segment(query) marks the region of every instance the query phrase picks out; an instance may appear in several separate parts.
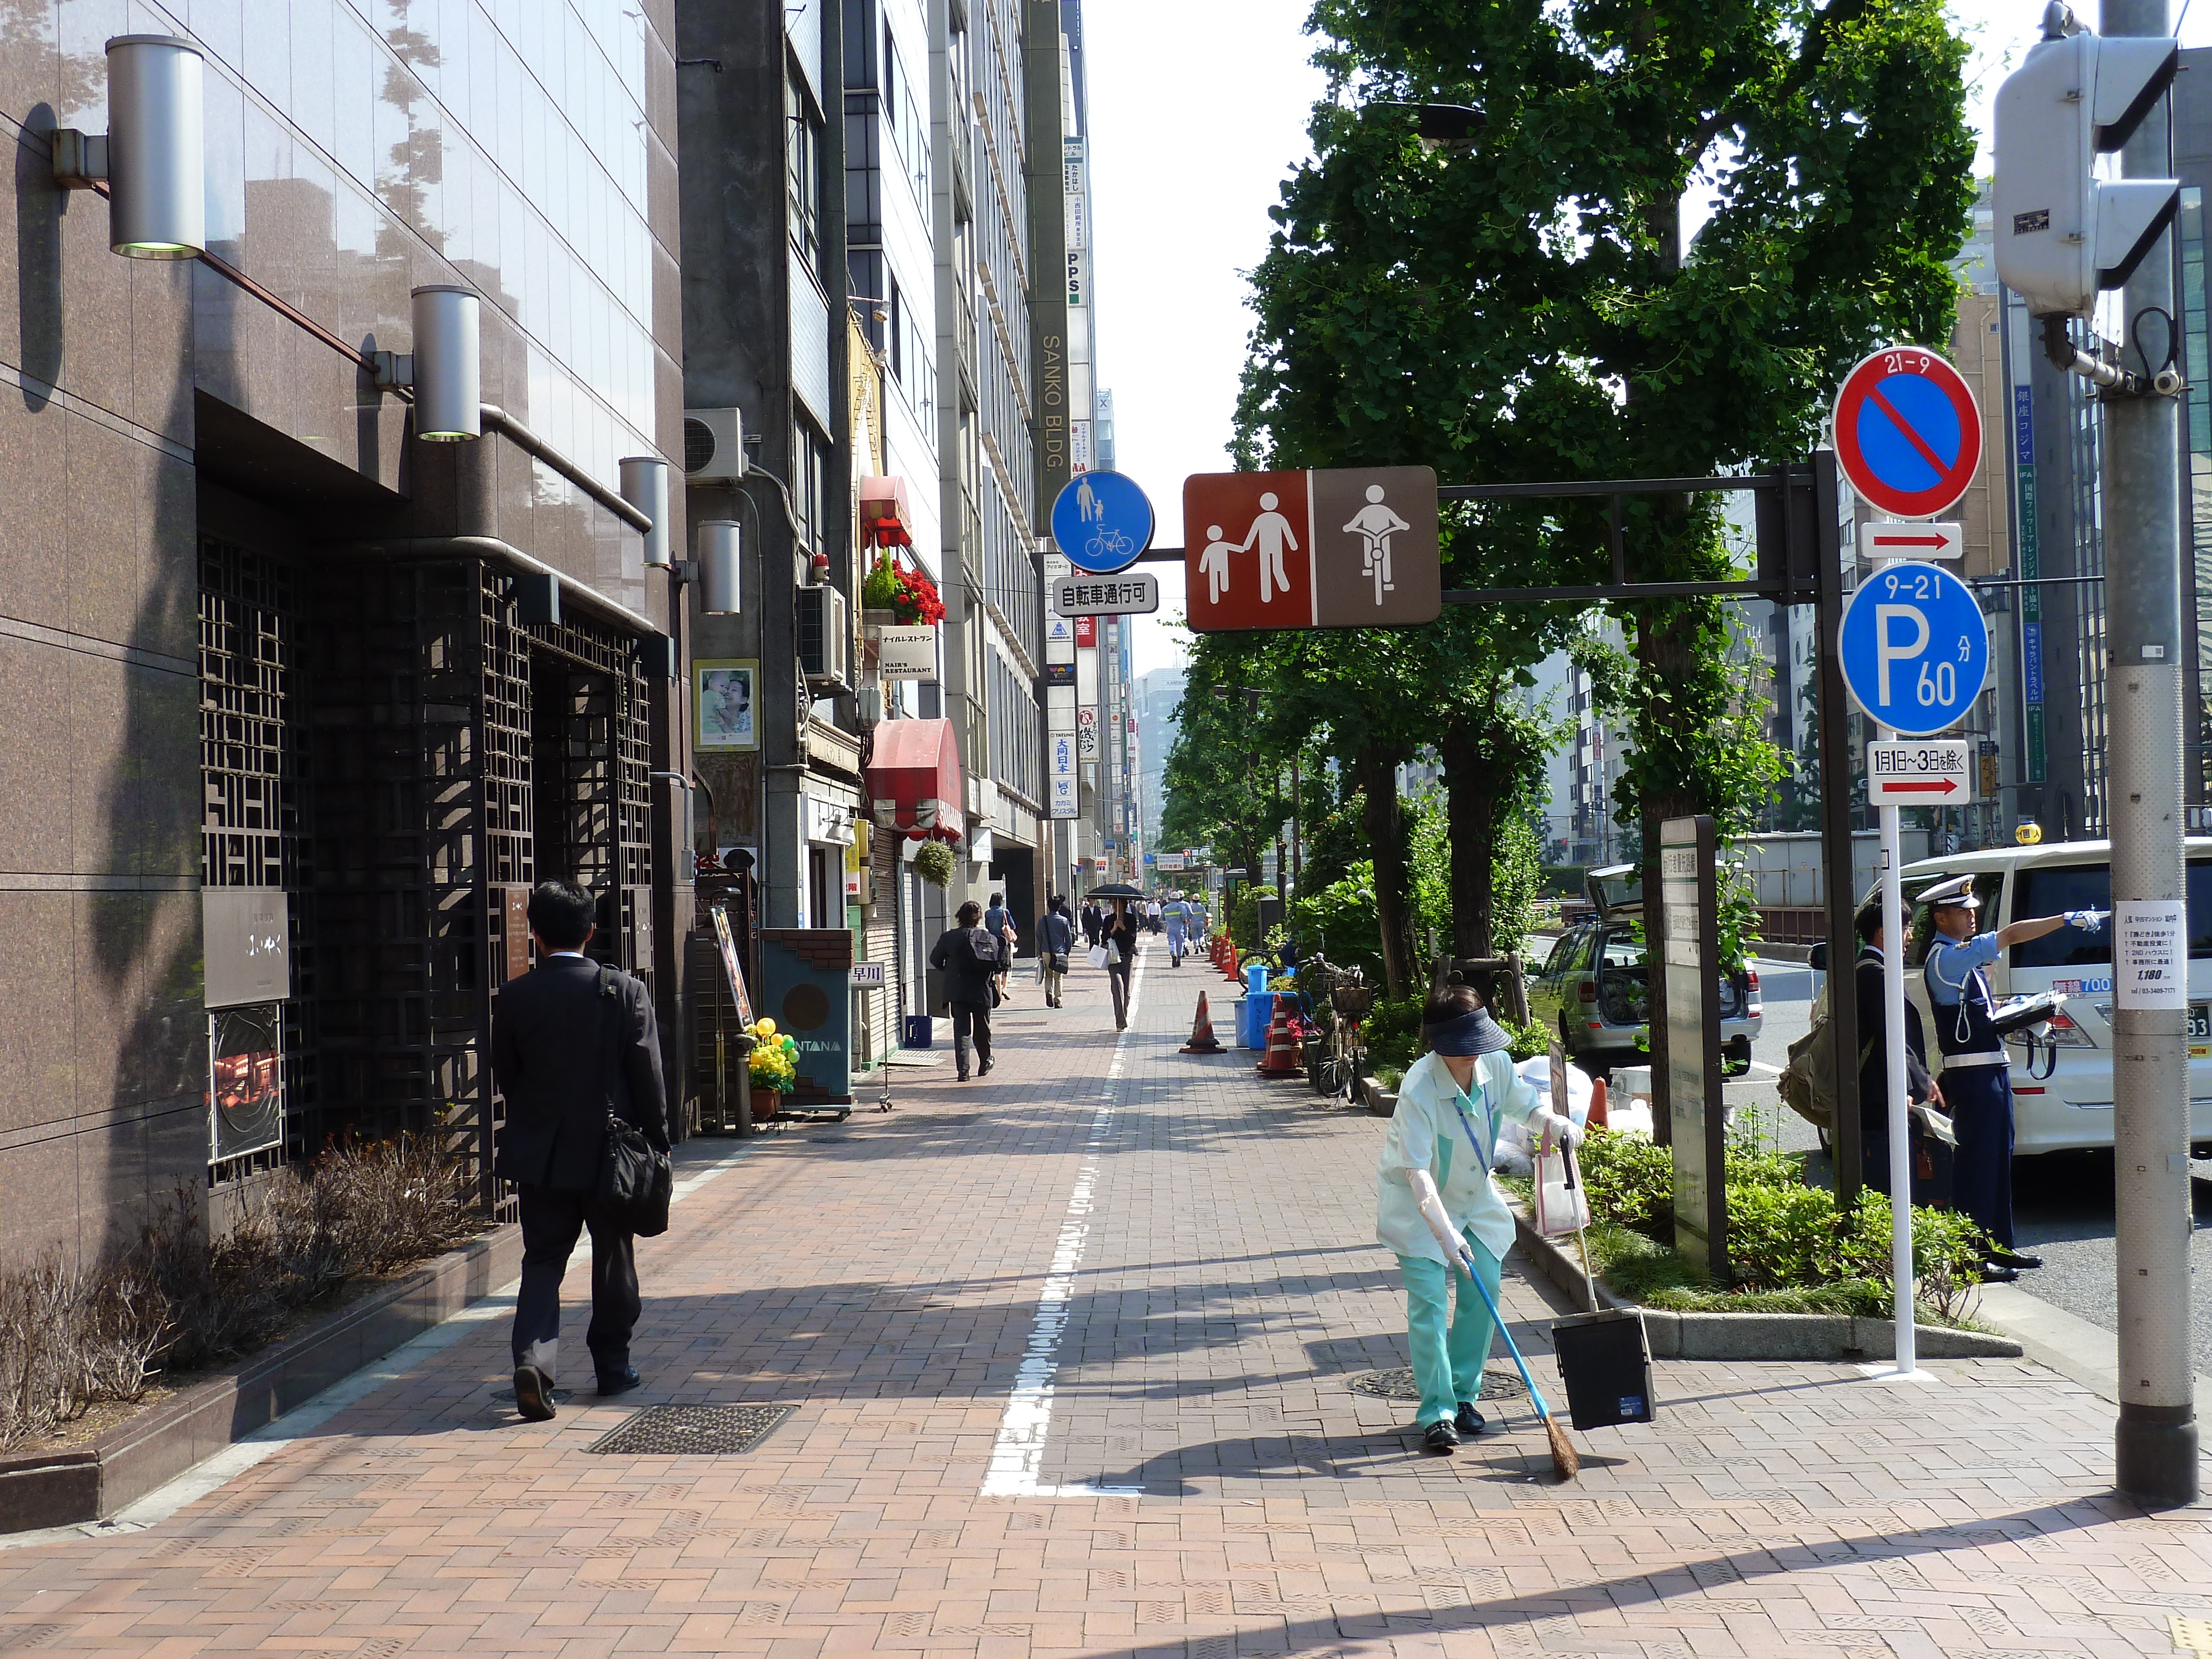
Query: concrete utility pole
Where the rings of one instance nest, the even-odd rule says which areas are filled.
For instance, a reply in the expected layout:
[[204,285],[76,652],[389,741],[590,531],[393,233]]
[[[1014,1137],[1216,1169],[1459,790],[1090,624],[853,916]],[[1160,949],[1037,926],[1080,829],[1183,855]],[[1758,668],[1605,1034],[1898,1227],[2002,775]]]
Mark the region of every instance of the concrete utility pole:
[[[2119,1413],[2116,1442],[2118,1487],[2147,1504],[2179,1506],[2197,1500],[2200,1485],[2191,1336],[2189,1100],[2185,995],[2129,998],[2124,988],[2130,968],[2164,951],[2167,971],[2186,980],[2182,797],[2183,677],[2179,565],[2179,399],[2155,394],[2106,399],[2103,467],[2109,727],[2108,777],[2115,962],[2114,1057]],[[2166,350],[2177,313],[2170,228],[2124,286],[2122,337],[2130,339],[2141,319],[2146,346]],[[2124,178],[2170,178],[2170,109],[2162,97],[2121,149]],[[2167,0],[2103,0],[2100,19],[2105,37],[2169,35]],[[2129,363],[2148,379],[2162,365]]]

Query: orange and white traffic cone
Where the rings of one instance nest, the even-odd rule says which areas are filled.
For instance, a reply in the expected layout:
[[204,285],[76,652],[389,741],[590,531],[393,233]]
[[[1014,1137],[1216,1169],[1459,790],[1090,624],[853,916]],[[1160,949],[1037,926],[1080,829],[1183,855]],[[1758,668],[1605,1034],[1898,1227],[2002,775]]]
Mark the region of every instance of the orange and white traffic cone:
[[1291,1029],[1286,998],[1279,996],[1276,999],[1268,1035],[1267,1052],[1255,1068],[1259,1075],[1273,1078],[1304,1078],[1304,1068],[1298,1058],[1297,1042]]
[[1206,994],[1202,990],[1199,995],[1193,1030],[1189,1041],[1178,1051],[1186,1054],[1209,1054],[1223,1052],[1223,1046],[1215,1036],[1212,1027]]
[[1594,1127],[1607,1127],[1609,1123],[1607,1085],[1605,1079],[1600,1078],[1592,1080],[1592,1097],[1587,1116],[1588,1124]]

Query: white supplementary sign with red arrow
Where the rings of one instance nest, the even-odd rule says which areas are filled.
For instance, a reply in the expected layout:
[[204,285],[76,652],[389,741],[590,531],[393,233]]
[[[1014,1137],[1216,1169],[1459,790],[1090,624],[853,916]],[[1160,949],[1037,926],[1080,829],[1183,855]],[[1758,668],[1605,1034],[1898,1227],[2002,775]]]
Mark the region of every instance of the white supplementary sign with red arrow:
[[1947,559],[1964,556],[1963,526],[1956,522],[1874,521],[1859,525],[1860,556],[1869,561]]
[[1869,805],[1955,805],[1971,804],[1974,799],[1972,743],[1960,739],[1875,741],[1867,744],[1867,799]]

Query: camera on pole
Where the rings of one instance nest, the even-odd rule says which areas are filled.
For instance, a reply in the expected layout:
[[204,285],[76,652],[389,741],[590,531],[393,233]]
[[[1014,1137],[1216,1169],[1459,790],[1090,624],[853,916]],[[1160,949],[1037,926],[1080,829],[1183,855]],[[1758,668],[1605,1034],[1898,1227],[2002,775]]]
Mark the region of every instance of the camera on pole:
[[2068,6],[2055,2],[2045,9],[2042,38],[1998,89],[1995,104],[1994,252],[1999,280],[2021,295],[2035,316],[2088,316],[2100,290],[2123,286],[2176,215],[2179,180],[2098,177],[2098,155],[2119,149],[2166,90],[2177,70],[2179,40],[2163,37],[2100,37],[2081,27]]

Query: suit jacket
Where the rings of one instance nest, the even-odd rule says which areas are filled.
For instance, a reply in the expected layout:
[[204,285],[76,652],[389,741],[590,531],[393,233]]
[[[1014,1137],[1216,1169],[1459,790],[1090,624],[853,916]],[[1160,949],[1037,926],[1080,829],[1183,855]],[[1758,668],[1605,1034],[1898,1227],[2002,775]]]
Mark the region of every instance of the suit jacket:
[[[1862,1121],[1869,1137],[1886,1139],[1888,1092],[1882,955],[1869,946],[1862,946],[1856,965],[1859,1040],[1865,1060],[1859,1068]],[[1907,1101],[1917,1103],[1930,1098],[1930,1075],[1925,1064],[1926,1045],[1919,1008],[1908,997],[1905,1004]]]
[[[991,1006],[991,980],[1008,963],[1008,949],[1003,938],[983,931],[954,927],[942,934],[930,953],[930,964],[945,973],[945,998],[947,1004]],[[980,938],[996,951],[997,967],[987,967],[976,960],[969,940]]]
[[520,1183],[579,1193],[595,1188],[610,1110],[636,1126],[652,1144],[665,1151],[669,1143],[666,1103],[654,1012],[643,981],[617,971],[609,997],[597,989],[599,964],[587,958],[554,956],[503,987],[495,999],[492,1053],[495,1078],[506,1099],[506,1121],[498,1133],[495,1173]]

